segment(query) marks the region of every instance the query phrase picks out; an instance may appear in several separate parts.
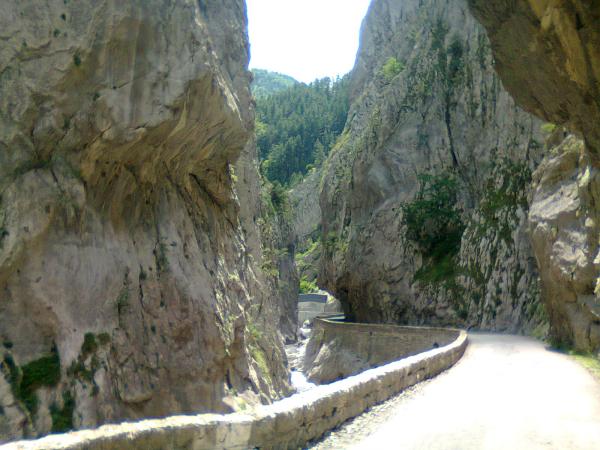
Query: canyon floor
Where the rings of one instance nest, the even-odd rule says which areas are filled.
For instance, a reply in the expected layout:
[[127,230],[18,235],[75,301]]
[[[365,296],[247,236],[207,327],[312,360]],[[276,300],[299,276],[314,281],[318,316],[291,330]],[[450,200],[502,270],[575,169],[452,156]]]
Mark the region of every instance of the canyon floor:
[[526,337],[476,333],[469,335],[470,344],[464,356],[455,367],[435,378],[412,388],[347,423],[310,448],[319,449],[379,449],[394,448],[406,450],[467,450],[526,449],[597,450],[600,446],[600,382],[569,356],[549,350],[540,342]]

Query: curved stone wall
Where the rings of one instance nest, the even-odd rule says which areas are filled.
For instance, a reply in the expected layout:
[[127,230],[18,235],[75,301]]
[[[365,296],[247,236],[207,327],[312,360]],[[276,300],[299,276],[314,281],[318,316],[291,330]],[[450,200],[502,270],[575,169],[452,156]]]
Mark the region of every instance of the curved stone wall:
[[455,340],[459,335],[459,330],[454,329],[373,324],[344,322],[331,317],[321,317],[314,319],[312,333],[306,351],[304,363],[304,370],[310,380],[319,384],[327,383],[356,374],[370,368],[375,367],[432,349],[444,346]]
[[378,367],[330,384],[319,386],[309,391],[286,398],[271,405],[260,407],[247,414],[237,413],[225,415],[205,414],[193,416],[180,416],[115,425],[106,425],[94,430],[85,430],[59,435],[52,435],[36,441],[21,441],[6,445],[2,450],[54,450],[58,449],[115,450],[131,450],[143,448],[147,450],[184,449],[199,449],[297,448],[321,436],[327,431],[358,415],[368,408],[387,399],[406,388],[418,382],[436,375],[452,366],[462,355],[467,345],[467,333],[459,330],[457,338],[447,345]]

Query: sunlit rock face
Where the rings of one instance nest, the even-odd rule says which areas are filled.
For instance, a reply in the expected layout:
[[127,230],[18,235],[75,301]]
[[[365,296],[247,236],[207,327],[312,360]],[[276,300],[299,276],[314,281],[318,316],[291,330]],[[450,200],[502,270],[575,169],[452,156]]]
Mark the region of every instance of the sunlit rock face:
[[[490,46],[483,28],[470,13],[466,1],[416,0],[402,1],[374,0],[363,24],[360,50],[352,76],[353,100],[345,131],[330,156],[324,170],[321,197],[323,236],[323,253],[320,283],[340,298],[348,315],[360,321],[462,326],[493,330],[543,333],[544,313],[539,303],[538,275],[526,228],[531,173],[541,158],[542,148],[541,122],[517,107],[495,73]],[[457,246],[447,259],[427,257],[407,234],[402,205],[413,201],[419,190],[419,176],[453,176],[457,185],[456,199],[446,206],[460,211],[462,226]],[[398,64],[389,64],[392,57]]]
[[529,215],[532,241],[540,271],[542,284],[542,296],[551,320],[551,334],[556,343],[570,345],[585,351],[598,351],[600,347],[599,253],[598,206],[598,154],[600,147],[600,3],[575,0],[539,0],[497,1],[469,0],[472,11],[486,28],[492,44],[497,70],[507,88],[521,106],[550,122],[564,126],[579,137],[571,136],[560,142],[567,133],[557,128],[552,149],[534,176],[535,182],[533,204]]
[[598,214],[596,206],[600,200],[600,174],[584,142],[574,136],[569,136],[553,149],[534,174],[534,192],[529,217],[532,243],[539,264],[543,297],[551,321],[551,335],[555,344],[573,346],[584,351],[596,351],[600,346],[600,303],[597,299],[599,270],[598,249]]
[[253,122],[249,85],[245,6],[242,0],[167,1],[155,0],[60,2],[9,0],[0,4],[0,293],[0,343],[3,347],[0,383],[0,441],[118,420],[190,412],[231,410],[233,394],[243,394],[247,402],[268,401],[288,391],[288,374],[279,330],[280,305],[261,269],[262,253],[258,226],[259,185],[253,145],[247,145]]

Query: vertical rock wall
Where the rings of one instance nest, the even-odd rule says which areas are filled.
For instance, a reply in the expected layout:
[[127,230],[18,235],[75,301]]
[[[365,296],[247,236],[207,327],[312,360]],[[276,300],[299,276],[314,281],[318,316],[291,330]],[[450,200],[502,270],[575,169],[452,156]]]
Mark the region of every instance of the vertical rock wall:
[[[461,326],[503,331],[543,333],[544,312],[539,303],[538,274],[526,230],[531,173],[541,158],[542,143],[541,122],[517,107],[495,73],[490,46],[484,30],[472,16],[465,1],[408,1],[374,0],[363,24],[360,49],[352,77],[353,102],[344,133],[331,154],[324,170],[321,203],[323,222],[323,261],[319,282],[340,297],[349,316],[362,321]],[[459,210],[463,227],[458,250],[448,258],[429,259],[407,235],[402,205],[416,198],[421,175],[454,177],[458,185],[456,202],[448,206]]]
[[284,351],[278,329],[280,306],[261,269],[262,254],[257,226],[259,185],[253,146],[247,144],[253,121],[249,85],[245,7],[242,0],[158,1],[5,1],[0,5],[0,343],[2,350],[0,385],[0,440],[90,426],[116,420],[190,412],[227,411],[238,404],[233,399],[238,393],[249,402],[273,400],[288,390]]
[[498,72],[507,88],[521,106],[548,121],[561,126],[554,131],[553,147],[534,175],[534,196],[529,218],[533,246],[541,274],[542,298],[550,316],[552,338],[558,344],[573,346],[581,351],[600,351],[599,246],[599,214],[598,205],[600,184],[598,154],[600,149],[600,4],[596,1],[568,0],[519,0],[510,2],[500,1],[469,0],[472,11],[485,27],[490,38]]

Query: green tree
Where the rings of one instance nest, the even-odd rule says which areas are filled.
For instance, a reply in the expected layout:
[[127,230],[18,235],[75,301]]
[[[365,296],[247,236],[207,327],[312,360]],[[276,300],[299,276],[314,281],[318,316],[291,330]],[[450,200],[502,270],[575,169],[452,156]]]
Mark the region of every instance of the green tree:
[[402,221],[406,228],[407,238],[416,243],[419,249],[424,256],[439,260],[447,256],[456,254],[459,250],[462,234],[465,228],[461,218],[461,212],[457,205],[458,185],[455,177],[448,174],[422,174],[417,177],[421,186],[413,201],[402,204],[403,217]]
[[253,79],[251,86],[252,93],[255,98],[262,98],[287,89],[299,83],[298,81],[291,77],[286,75],[261,69],[252,69]]
[[322,164],[336,139],[343,131],[349,107],[348,88],[348,77],[332,80],[328,78],[317,80],[310,84],[297,84],[287,89],[265,97],[257,98],[256,138],[260,157],[262,161],[261,168],[264,175],[272,182],[277,181],[283,185],[289,186],[293,178],[296,183],[299,175],[304,176],[311,168]]

